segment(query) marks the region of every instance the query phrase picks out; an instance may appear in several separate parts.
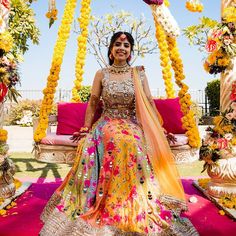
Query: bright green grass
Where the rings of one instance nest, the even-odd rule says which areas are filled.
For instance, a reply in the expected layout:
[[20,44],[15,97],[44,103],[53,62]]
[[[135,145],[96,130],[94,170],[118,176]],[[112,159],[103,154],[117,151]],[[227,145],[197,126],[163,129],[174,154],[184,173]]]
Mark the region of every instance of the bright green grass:
[[[70,165],[66,164],[53,164],[38,162],[31,153],[18,153],[14,152],[16,153],[11,153],[10,158],[12,159],[16,166],[16,172],[15,177],[17,178],[21,177],[22,178],[26,177],[33,178],[64,178],[69,171],[70,169]],[[201,172],[203,166],[203,162],[197,161],[193,162],[193,163],[177,165],[177,167],[179,171],[181,176],[184,177],[191,176],[189,177],[198,176],[207,176],[206,172],[202,173]]]

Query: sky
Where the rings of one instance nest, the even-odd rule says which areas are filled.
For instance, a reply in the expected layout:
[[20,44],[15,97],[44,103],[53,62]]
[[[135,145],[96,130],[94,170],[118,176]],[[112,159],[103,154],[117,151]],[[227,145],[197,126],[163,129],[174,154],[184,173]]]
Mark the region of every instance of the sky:
[[[20,64],[21,84],[20,90],[41,90],[45,87],[51,64],[54,45],[56,41],[58,28],[59,28],[65,2],[65,0],[57,0],[56,4],[59,11],[58,19],[49,30],[48,23],[48,19],[44,16],[48,9],[48,1],[44,0],[39,0],[31,4],[35,12],[36,23],[41,32],[39,45],[30,45],[29,49],[24,56],[24,62]],[[216,78],[212,75],[210,75],[205,72],[202,65],[204,54],[198,51],[197,46],[189,46],[186,37],[182,35],[178,37],[178,45],[184,65],[184,69],[186,77],[185,81],[191,90],[204,90],[207,84],[211,80]],[[193,13],[188,11],[185,7],[185,0],[170,0],[171,5],[170,10],[178,23],[181,29],[199,23],[199,18],[203,16],[207,16],[216,20],[220,21],[220,0],[202,0],[205,10],[201,13]],[[149,24],[155,29],[150,7],[141,0],[92,0],[92,15],[99,16],[114,12],[111,6],[114,5],[117,11],[124,10],[132,13],[137,17],[144,14]],[[77,35],[71,31],[71,36],[68,41],[60,75],[60,80],[58,85],[58,89],[71,89],[73,86],[76,51],[77,44],[76,39]],[[162,79],[160,63],[159,58],[159,54],[152,54],[139,59],[135,63],[135,65],[144,65],[150,86],[154,96],[157,89],[164,90],[164,83]],[[100,68],[94,57],[88,54],[86,58],[84,80],[83,85],[91,85],[96,71]],[[80,1],[78,0],[76,15],[78,18],[79,14]]]

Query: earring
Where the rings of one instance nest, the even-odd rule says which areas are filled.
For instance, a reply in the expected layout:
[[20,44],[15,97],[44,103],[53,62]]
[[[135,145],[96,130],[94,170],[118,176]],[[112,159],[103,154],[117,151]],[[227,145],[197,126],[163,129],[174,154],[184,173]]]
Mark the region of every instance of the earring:
[[111,52],[109,56],[110,60],[114,60],[114,57]]
[[132,57],[131,56],[130,54],[128,58],[126,59],[129,61],[130,61]]

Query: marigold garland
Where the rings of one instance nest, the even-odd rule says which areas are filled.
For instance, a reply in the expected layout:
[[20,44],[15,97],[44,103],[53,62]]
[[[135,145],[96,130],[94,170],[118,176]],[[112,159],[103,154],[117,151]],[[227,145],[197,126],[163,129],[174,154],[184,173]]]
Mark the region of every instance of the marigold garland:
[[6,142],[7,140],[8,134],[7,130],[1,129],[0,130],[0,142]]
[[44,96],[41,107],[40,111],[39,120],[39,124],[34,134],[34,138],[35,142],[40,142],[42,138],[46,136],[46,130],[48,126],[48,117],[52,109],[55,91],[57,86],[57,82],[59,78],[59,74],[61,67],[67,40],[68,40],[70,33],[71,25],[73,21],[77,0],[67,0],[65,6],[64,13],[62,19],[61,25],[58,32],[58,37],[54,48],[53,57],[50,70],[50,73],[47,79],[47,87],[43,90]]
[[192,12],[202,12],[204,7],[202,3],[198,0],[188,0],[186,3],[185,7],[187,7],[185,8]]
[[83,75],[84,71],[83,69],[85,62],[86,53],[86,49],[88,34],[88,27],[90,18],[91,8],[90,6],[91,0],[83,0],[81,3],[80,16],[78,20],[80,24],[80,28],[81,32],[77,39],[78,45],[78,49],[76,59],[76,63],[75,74],[76,78],[74,82],[74,86],[72,90],[72,102],[77,102],[81,101],[81,99],[78,92],[81,88],[81,84],[83,80]]
[[198,129],[194,118],[194,112],[190,110],[191,102],[191,97],[189,93],[188,92],[188,87],[183,81],[185,78],[183,67],[182,58],[181,60],[180,54],[178,50],[177,43],[175,38],[167,37],[167,41],[170,54],[170,58],[172,63],[172,67],[174,71],[175,75],[176,84],[179,86],[180,90],[178,95],[180,99],[181,110],[183,113],[182,123],[184,128],[187,130],[186,135],[188,136],[189,144],[192,147],[196,147],[194,148],[200,147],[201,142]]
[[166,95],[167,93],[168,98],[173,98],[175,97],[175,93],[172,81],[172,76],[170,62],[168,47],[166,40],[166,35],[164,31],[158,22],[155,15],[153,14],[155,24],[156,28],[156,37],[160,51],[160,57],[162,69],[162,73],[165,85]]

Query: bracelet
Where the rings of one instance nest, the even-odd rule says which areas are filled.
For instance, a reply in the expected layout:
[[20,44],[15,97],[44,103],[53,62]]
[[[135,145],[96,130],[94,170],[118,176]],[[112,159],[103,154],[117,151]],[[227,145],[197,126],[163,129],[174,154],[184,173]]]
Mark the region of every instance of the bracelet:
[[85,126],[86,127],[81,127],[79,131],[81,133],[88,133],[89,132],[89,128]]

